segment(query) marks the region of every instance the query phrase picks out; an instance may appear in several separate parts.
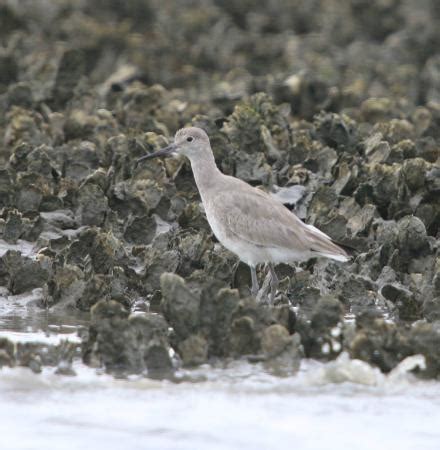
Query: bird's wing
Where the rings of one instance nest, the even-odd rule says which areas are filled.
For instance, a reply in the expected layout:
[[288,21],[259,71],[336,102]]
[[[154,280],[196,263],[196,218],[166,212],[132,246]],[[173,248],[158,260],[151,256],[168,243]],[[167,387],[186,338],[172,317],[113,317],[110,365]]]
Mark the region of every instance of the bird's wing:
[[235,191],[224,191],[218,194],[215,199],[215,207],[223,220],[225,231],[243,240],[258,246],[270,247],[291,248],[301,251],[309,250],[301,238],[304,224],[284,206],[264,192],[249,186],[250,189]]
[[241,187],[235,191],[224,191],[215,196],[215,207],[218,213],[223,220],[224,231],[240,239],[258,246],[288,249],[298,252],[310,252],[337,259],[344,260],[347,256],[344,250],[334,244],[328,236],[314,227],[304,223],[281,203],[266,193],[246,184],[246,188]]

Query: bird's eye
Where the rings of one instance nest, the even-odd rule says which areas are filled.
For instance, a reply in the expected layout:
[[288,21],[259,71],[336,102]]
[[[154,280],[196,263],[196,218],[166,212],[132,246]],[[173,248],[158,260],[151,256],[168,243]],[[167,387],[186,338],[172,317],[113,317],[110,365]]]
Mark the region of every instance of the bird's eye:
[[188,136],[187,140],[186,138],[187,142],[192,142],[193,141],[193,137],[190,136],[189,138]]

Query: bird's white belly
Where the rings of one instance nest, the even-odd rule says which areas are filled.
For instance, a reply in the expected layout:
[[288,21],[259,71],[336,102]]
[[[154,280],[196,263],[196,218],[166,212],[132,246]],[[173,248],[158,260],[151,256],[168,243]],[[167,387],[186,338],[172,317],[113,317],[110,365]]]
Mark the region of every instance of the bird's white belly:
[[257,264],[269,262],[275,263],[301,261],[310,258],[310,255],[303,252],[298,252],[278,247],[270,247],[258,245],[253,243],[225,233],[223,228],[219,222],[207,211],[207,220],[213,232],[220,243],[230,251],[237,255],[242,261],[251,266],[256,266]]

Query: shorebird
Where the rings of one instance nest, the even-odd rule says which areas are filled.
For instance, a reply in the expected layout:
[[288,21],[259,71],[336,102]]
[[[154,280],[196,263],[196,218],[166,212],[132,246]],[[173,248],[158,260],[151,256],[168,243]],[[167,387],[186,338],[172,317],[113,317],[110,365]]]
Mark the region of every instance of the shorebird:
[[271,280],[270,302],[273,303],[278,285],[278,279],[274,269],[275,264],[283,262],[289,263],[308,260],[313,257],[324,257],[344,262],[349,259],[347,253],[328,236],[315,227],[303,222],[280,202],[269,194],[248,184],[242,180],[223,174],[217,167],[207,133],[202,129],[195,127],[181,128],[175,135],[174,142],[162,149],[137,159],[137,163],[152,158],[180,154],[186,156],[190,161],[196,184],[200,194],[208,222],[214,234],[220,243],[250,267],[252,283],[251,294],[257,296],[259,289],[256,271],[257,264],[266,263],[269,268]]

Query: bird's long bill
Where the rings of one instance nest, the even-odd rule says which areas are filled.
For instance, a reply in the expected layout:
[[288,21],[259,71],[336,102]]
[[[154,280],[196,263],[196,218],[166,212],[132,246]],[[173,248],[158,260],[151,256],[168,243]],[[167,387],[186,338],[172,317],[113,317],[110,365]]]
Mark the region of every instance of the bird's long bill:
[[163,156],[171,155],[172,153],[176,151],[177,147],[174,143],[173,143],[164,148],[157,151],[153,153],[145,155],[137,160],[136,165],[145,160]]

